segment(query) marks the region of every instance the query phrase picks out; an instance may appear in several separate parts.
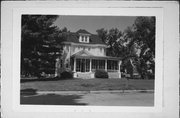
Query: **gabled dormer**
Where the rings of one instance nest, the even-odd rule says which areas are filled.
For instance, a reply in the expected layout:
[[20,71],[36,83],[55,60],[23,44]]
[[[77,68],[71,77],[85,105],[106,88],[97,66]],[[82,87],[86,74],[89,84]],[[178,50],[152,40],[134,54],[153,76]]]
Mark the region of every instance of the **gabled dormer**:
[[90,38],[91,34],[85,30],[83,29],[78,30],[76,33],[77,33],[79,37],[79,42],[84,43],[89,43],[90,42]]

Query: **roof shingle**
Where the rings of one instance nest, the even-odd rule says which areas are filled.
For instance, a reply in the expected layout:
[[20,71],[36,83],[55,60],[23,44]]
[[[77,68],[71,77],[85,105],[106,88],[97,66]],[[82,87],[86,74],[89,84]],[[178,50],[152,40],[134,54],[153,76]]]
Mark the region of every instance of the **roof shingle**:
[[83,29],[80,29],[75,33],[80,34],[78,33],[88,34],[92,34],[87,31]]
[[98,36],[99,35],[92,34],[88,32],[85,30],[80,29],[80,31],[79,29],[76,33],[70,32],[67,34],[67,39],[66,37],[65,42],[81,43],[82,43],[84,42],[79,42],[79,33],[91,34],[90,35],[89,45],[90,44],[100,44],[107,45],[103,42],[102,41]]

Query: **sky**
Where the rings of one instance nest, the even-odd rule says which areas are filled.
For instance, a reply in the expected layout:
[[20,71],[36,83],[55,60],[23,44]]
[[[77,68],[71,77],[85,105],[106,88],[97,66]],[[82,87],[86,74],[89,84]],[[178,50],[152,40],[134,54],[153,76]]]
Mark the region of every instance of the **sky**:
[[124,31],[128,26],[132,26],[133,23],[136,18],[135,16],[102,16],[71,16],[67,15],[69,16],[58,16],[60,17],[56,20],[54,25],[57,25],[60,29],[64,27],[65,27],[72,32],[75,32],[79,30],[80,29],[84,29],[89,32],[93,34],[96,34],[96,30],[99,29],[103,28],[108,30],[112,28],[118,28],[120,31]]

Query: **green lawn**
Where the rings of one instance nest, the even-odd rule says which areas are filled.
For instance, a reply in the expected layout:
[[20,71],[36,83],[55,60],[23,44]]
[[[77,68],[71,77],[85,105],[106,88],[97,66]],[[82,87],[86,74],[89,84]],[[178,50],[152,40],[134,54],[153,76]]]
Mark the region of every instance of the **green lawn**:
[[[22,82],[21,85],[21,90],[28,89],[32,89],[44,91],[82,91],[99,90],[121,90],[126,88],[125,87],[127,80],[125,79],[85,79],[71,79],[67,80],[63,80],[45,81],[36,81]],[[129,82],[129,87],[125,89],[135,90],[153,90],[154,88],[154,80],[134,80],[130,79]]]

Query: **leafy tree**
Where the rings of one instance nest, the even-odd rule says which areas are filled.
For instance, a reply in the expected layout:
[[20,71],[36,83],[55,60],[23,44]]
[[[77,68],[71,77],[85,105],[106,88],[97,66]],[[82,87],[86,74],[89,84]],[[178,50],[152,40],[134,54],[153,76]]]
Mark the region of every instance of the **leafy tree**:
[[96,31],[98,35],[104,43],[106,43],[107,35],[108,35],[107,32],[108,34],[107,30],[106,30],[103,28],[97,30]]
[[103,28],[100,29],[96,31],[98,35],[102,40],[103,42],[107,44],[108,48],[107,49],[107,54],[108,56],[112,56],[119,57],[119,52],[122,47],[121,36],[122,38],[122,32],[117,29],[118,28],[113,28],[108,31]]
[[21,26],[22,30],[21,37],[21,74],[26,75],[31,75],[40,77],[41,73],[44,72],[48,74],[50,74],[54,73],[55,69],[55,60],[59,55],[60,57],[60,52],[62,48],[62,46],[56,44],[61,44],[62,40],[63,42],[62,32],[57,28],[58,27],[53,25],[54,21],[59,17],[55,15],[22,15],[22,22]]
[[[128,43],[129,50],[131,48],[135,49],[134,50],[138,49],[139,51],[138,55],[137,52],[132,59],[137,68],[138,72],[140,73],[142,78],[146,79],[147,78],[154,78],[155,66],[155,29],[155,17],[137,17],[132,27],[127,29],[125,32],[126,36],[126,40]],[[131,54],[132,56],[132,53]]]
[[119,54],[119,50],[120,52],[122,48],[121,35],[122,37],[122,32],[120,31],[116,28],[113,28],[109,30],[107,38],[108,49],[107,50],[107,55],[110,56],[119,57],[120,55]]
[[[145,78],[149,77],[154,78],[155,68],[155,61],[154,63],[155,57],[155,17],[137,17],[137,18],[132,26],[127,28],[123,33],[116,28],[113,28],[108,31],[102,28],[98,30],[97,31],[97,32],[99,36],[102,40],[104,42],[108,45],[107,51],[107,55],[112,56],[118,57],[122,57],[122,70],[120,71],[124,71],[127,68],[132,78],[134,71],[131,69],[135,67],[136,67],[137,71],[141,74],[141,77],[145,79]],[[130,64],[131,66],[132,68],[130,68]]]

